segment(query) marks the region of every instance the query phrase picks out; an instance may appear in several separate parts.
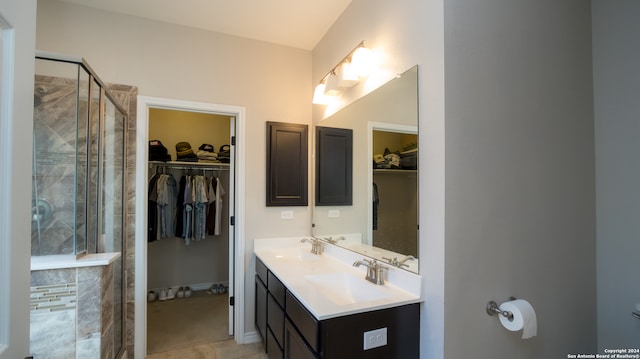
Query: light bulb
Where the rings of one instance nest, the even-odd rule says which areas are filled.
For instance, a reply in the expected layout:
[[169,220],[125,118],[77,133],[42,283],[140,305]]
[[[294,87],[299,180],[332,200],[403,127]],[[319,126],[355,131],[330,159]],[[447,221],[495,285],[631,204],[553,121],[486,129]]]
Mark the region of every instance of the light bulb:
[[324,94],[325,90],[325,84],[322,83],[317,85],[314,91],[314,95],[313,98],[312,103],[315,104],[325,105],[329,103],[329,98]]
[[372,50],[364,47],[360,47],[354,52],[352,56],[351,63],[352,70],[356,73],[361,77],[365,77],[370,75],[376,70],[378,66],[378,62]]

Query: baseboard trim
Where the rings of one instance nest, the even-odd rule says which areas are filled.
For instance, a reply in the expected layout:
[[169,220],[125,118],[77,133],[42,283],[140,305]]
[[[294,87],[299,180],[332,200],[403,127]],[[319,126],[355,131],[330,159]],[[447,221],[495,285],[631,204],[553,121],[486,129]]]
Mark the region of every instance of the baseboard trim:
[[243,342],[239,344],[249,344],[263,341],[261,337],[256,330],[251,332],[244,333]]

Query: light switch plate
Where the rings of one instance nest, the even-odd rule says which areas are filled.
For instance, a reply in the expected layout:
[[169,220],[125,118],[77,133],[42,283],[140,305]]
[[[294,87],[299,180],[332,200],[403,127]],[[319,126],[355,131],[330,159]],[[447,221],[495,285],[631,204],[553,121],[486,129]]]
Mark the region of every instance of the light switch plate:
[[367,350],[387,345],[387,327],[366,332],[364,332],[364,337],[363,350]]
[[293,219],[294,218],[294,214],[293,211],[282,210],[281,213],[280,219],[285,220]]
[[336,218],[340,217],[340,210],[336,209],[334,210],[328,210],[328,218]]

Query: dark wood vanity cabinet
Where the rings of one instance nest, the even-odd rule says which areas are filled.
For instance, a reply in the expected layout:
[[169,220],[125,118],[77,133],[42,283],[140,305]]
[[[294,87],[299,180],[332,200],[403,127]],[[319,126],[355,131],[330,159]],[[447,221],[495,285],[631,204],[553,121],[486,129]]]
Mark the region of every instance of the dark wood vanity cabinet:
[[[256,271],[266,271],[266,285],[259,283],[264,277],[256,273],[256,286],[266,290],[266,295],[259,294],[256,290],[256,317],[263,317],[257,310],[264,310],[266,318],[266,333],[263,337],[269,359],[333,359],[348,358],[352,359],[395,358],[419,358],[419,323],[420,311],[418,303],[348,315],[318,321],[306,308],[282,283],[274,274],[268,271],[260,259],[256,257]],[[383,328],[387,329],[387,344],[376,348],[363,350],[364,333]],[[256,318],[256,327],[261,330]]]
[[255,324],[258,331],[263,340],[267,340],[267,289],[266,285],[267,281],[267,268],[259,259],[256,263],[255,290],[255,296],[256,300],[255,305]]

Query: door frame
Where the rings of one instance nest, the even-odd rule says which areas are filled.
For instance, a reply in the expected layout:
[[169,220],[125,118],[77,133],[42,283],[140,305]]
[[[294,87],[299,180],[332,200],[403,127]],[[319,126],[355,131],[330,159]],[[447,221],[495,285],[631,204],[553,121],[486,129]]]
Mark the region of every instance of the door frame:
[[[392,132],[408,134],[418,134],[418,126],[405,125],[372,121],[367,122],[367,144],[368,158],[373,158],[373,131],[379,131]],[[368,187],[367,212],[367,244],[373,245],[373,220],[372,216],[373,210],[373,161],[367,161],[367,183]]]
[[9,359],[25,357],[29,352],[29,327],[30,249],[31,195],[33,115],[33,95],[36,1],[0,0],[0,33],[1,39],[0,62],[0,169],[2,175],[0,179],[0,272],[0,359]]
[[149,108],[158,108],[185,111],[221,114],[235,117],[235,134],[236,138],[235,153],[235,224],[233,228],[234,246],[229,249],[233,256],[235,269],[233,275],[233,281],[229,287],[234,289],[234,340],[240,344],[244,344],[244,279],[245,253],[244,214],[245,174],[245,152],[244,148],[245,128],[245,111],[244,107],[143,96],[137,96],[136,146],[136,192],[135,265],[135,281],[134,358],[142,358],[146,357],[147,325],[147,242],[147,173]]

